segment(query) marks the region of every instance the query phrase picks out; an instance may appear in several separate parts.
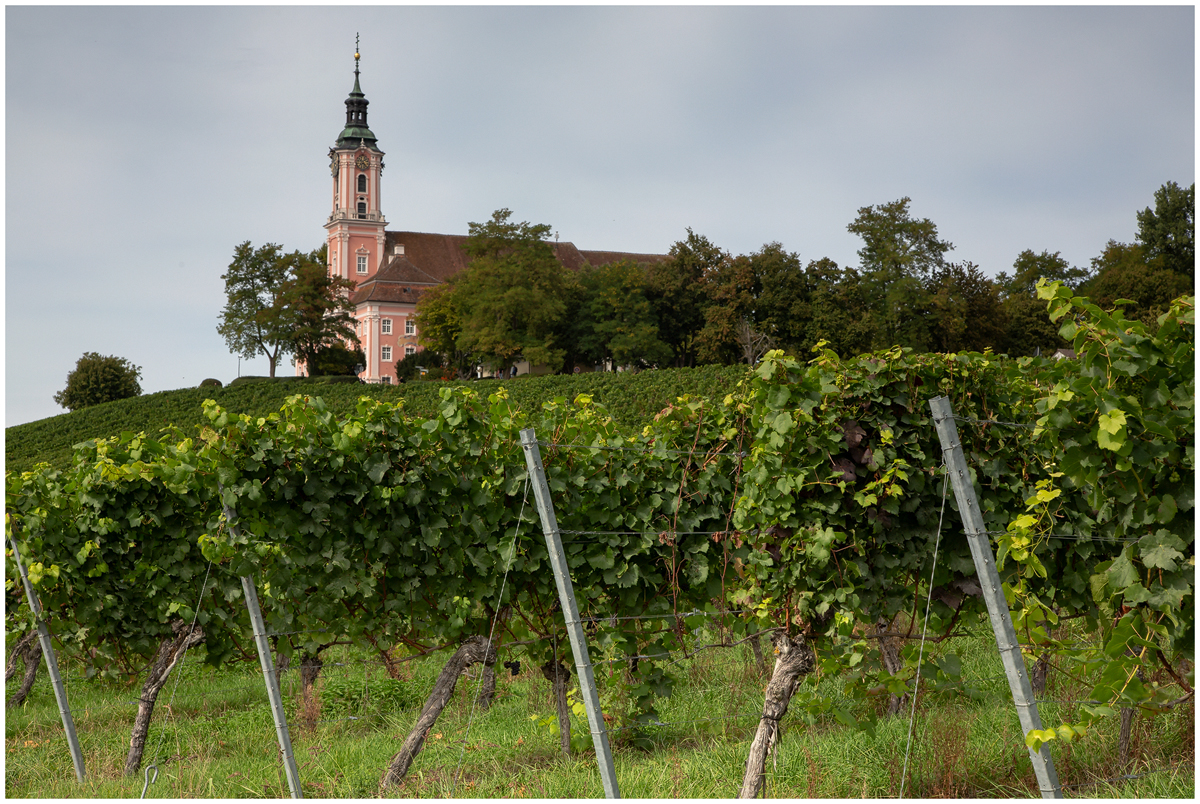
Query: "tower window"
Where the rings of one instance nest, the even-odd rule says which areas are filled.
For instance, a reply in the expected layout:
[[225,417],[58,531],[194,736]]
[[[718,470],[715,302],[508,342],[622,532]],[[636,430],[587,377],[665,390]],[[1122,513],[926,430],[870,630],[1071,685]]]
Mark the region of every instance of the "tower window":
[[357,191],[360,193],[365,193],[367,190],[367,178],[365,174],[359,174],[357,180]]
[[367,261],[368,260],[367,255],[357,255],[357,274],[365,274],[368,272]]
[[366,219],[367,207],[366,203],[360,201],[357,205],[357,211],[359,219]]
[[388,318],[384,318],[381,322],[381,333],[387,335],[392,334],[392,319]]

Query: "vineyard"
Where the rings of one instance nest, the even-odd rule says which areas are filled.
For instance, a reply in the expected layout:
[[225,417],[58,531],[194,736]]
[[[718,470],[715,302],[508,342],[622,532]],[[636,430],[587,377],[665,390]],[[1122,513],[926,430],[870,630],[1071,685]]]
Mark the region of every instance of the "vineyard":
[[[205,428],[80,443],[69,465],[7,473],[6,527],[27,568],[61,660],[98,684],[141,685],[123,772],[139,773],[165,733],[155,706],[174,670],[176,691],[188,662],[235,672],[258,661],[247,593],[255,589],[277,667],[290,666],[302,701],[330,700],[335,656],[377,667],[375,698],[419,710],[377,766],[372,792],[402,792],[462,677],[479,678],[469,711],[501,705],[496,676],[542,675],[555,706],[544,720],[568,756],[586,747],[563,612],[519,434],[534,429],[610,731],[618,746],[654,751],[702,656],[713,675],[731,672],[728,658],[768,637],[775,653],[761,662],[769,682],[751,723],[732,734],[751,739],[736,780],[743,796],[772,793],[772,770],[800,724],[836,724],[896,749],[922,695],[969,701],[981,694],[982,677],[971,674],[989,629],[976,567],[952,497],[928,400],[944,395],[952,406],[1014,625],[1039,695],[1058,676],[1080,697],[1042,730],[1011,736],[1024,764],[1045,745],[1068,757],[1106,723],[1194,711],[1194,318],[1191,298],[1178,300],[1153,334],[1054,285],[1041,289],[1079,361],[1005,360],[982,354],[920,355],[898,349],[844,361],[825,351],[807,365],[775,352],[725,395],[682,397],[634,433],[588,394],[518,407],[504,386],[485,398],[469,388],[444,388],[431,415],[365,397],[337,416],[321,398],[297,394],[266,416],[232,415],[216,401],[204,402]],[[6,574],[8,645],[35,631],[11,549]],[[412,670],[435,656],[445,665],[435,680]],[[910,781],[907,747],[896,789]]]

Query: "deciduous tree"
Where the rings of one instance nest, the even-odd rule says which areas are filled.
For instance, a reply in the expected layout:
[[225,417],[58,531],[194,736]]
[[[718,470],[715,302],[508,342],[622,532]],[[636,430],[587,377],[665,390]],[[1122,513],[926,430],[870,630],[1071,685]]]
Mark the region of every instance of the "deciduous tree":
[[329,368],[340,374],[348,361],[338,352],[330,350],[340,345],[352,357],[361,344],[354,328],[353,307],[348,298],[355,284],[346,278],[329,274],[325,246],[319,249],[306,255],[296,251],[283,257],[288,275],[279,298],[283,306],[291,312],[292,326],[288,350],[295,355],[297,362],[305,364],[310,376],[319,376]]
[[709,304],[705,278],[727,260],[730,256],[703,236],[696,234],[688,227],[686,240],[675,242],[669,252],[671,259],[650,266],[648,298],[655,310],[660,326],[660,338],[672,349],[675,367],[694,366],[697,359],[698,336],[705,323],[705,310]]
[[564,314],[564,270],[547,239],[551,228],[545,224],[511,223],[509,209],[500,209],[485,223],[469,223],[466,250],[471,259],[467,269],[452,280],[461,330],[455,341],[459,350],[477,355],[494,369],[506,368],[519,358],[557,370],[563,363],[565,351],[556,341],[555,332]]
[[1161,260],[1161,267],[1187,277],[1190,282],[1194,277],[1195,258],[1194,239],[1194,184],[1185,189],[1174,182],[1168,182],[1155,192],[1155,209],[1146,208],[1137,214],[1138,228],[1137,242],[1144,248],[1147,261]]
[[846,228],[863,239],[863,246],[859,251],[864,288],[877,325],[875,347],[884,349],[897,344],[923,350],[928,349],[930,333],[925,314],[928,300],[924,284],[934,270],[944,265],[944,254],[954,247],[950,242],[939,239],[936,225],[928,219],[914,219],[909,211],[910,198],[904,197],[894,202],[859,209],[858,217]]
[[281,246],[269,243],[257,249],[253,248],[249,240],[236,247],[233,260],[224,275],[227,303],[221,314],[217,329],[232,352],[250,360],[261,353],[268,358],[270,376],[274,378],[277,364],[281,357],[292,350],[295,321],[293,314],[284,304],[284,295],[289,277],[290,263],[281,253]]
[[637,263],[625,260],[597,267],[585,268],[579,276],[580,300],[572,326],[576,352],[579,357],[595,363],[610,359],[615,366],[667,366],[672,358],[671,349],[659,338],[659,323],[646,294],[648,278],[645,269]]
[[59,405],[73,411],[93,405],[140,395],[141,391],[140,385],[141,369],[124,358],[113,356],[102,356],[95,352],[87,352],[77,361],[75,369],[68,374],[65,388],[52,397]]

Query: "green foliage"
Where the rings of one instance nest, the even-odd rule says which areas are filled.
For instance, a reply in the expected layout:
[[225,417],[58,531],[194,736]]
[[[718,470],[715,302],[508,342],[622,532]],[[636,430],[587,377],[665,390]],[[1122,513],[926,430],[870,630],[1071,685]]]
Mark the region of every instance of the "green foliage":
[[504,209],[495,212],[489,222],[470,223],[466,249],[471,259],[467,269],[451,279],[453,300],[449,304],[457,313],[456,350],[476,356],[493,369],[506,369],[519,358],[556,370],[562,366],[565,353],[555,336],[564,312],[565,272],[547,239],[550,229],[546,224],[510,223],[511,211]]
[[289,352],[294,324],[293,317],[284,304],[290,266],[279,245],[269,243],[255,250],[248,240],[235,247],[234,257],[226,273],[220,276],[225,282],[227,302],[221,313],[217,329],[232,352],[250,360],[261,353],[269,359],[270,376],[274,377],[278,360]]
[[366,365],[365,355],[360,347],[350,348],[340,341],[336,341],[330,344],[318,348],[316,352],[306,360],[309,377],[349,377],[356,378],[358,373],[358,367]]
[[[644,729],[679,679],[664,655],[713,614],[732,638],[769,626],[803,634],[819,648],[823,672],[848,672],[843,698],[804,683],[797,707],[871,731],[873,690],[896,693],[920,673],[942,688],[965,689],[953,660],[922,667],[909,652],[899,673],[887,673],[854,626],[904,616],[917,622],[916,601],[932,570],[931,630],[943,635],[984,612],[972,589],[975,564],[961,529],[939,524],[945,497],[939,442],[926,403],[931,396],[950,396],[980,495],[981,514],[998,547],[997,565],[1024,640],[1078,659],[1097,680],[1084,723],[1054,730],[1056,740],[1084,733],[1090,721],[1123,706],[1166,707],[1163,682],[1136,673],[1151,660],[1173,673],[1176,655],[1190,658],[1194,639],[1194,322],[1190,297],[1176,302],[1154,332],[1044,283],[1039,289],[1081,357],[1078,361],[1010,360],[977,353],[922,355],[900,347],[843,361],[826,349],[807,365],[774,350],[729,393],[678,397],[636,432],[622,426],[585,392],[516,405],[512,396],[539,380],[440,387],[429,414],[362,396],[340,414],[315,396],[295,395],[266,415],[238,415],[214,399],[204,402],[206,424],[195,438],[134,436],[80,445],[70,468],[8,475],[7,509],[68,645],[108,673],[147,653],[154,637],[130,636],[139,617],[163,624],[191,612],[201,565],[212,560],[215,583],[229,585],[206,610],[211,662],[231,656],[244,635],[233,578],[251,574],[260,586],[267,629],[298,634],[285,649],[316,655],[334,639],[372,650],[424,652],[489,630],[501,610],[504,642],[522,644],[533,660],[561,659],[566,647],[547,550],[528,496],[520,431],[534,426],[582,615],[597,626],[594,646],[613,658],[640,657],[625,690],[632,724]],[[1039,623],[1070,615],[1112,625],[1100,655],[1075,657]]]
[[669,252],[671,259],[649,265],[647,296],[656,313],[659,324],[659,336],[672,351],[675,366],[691,366],[697,363],[698,335],[705,321],[705,309],[709,303],[706,297],[706,277],[728,259],[729,255],[702,236],[687,228],[687,239],[674,243]]
[[209,378],[202,381],[198,387],[201,388],[222,388],[223,386],[220,380],[213,378]]
[[73,412],[91,406],[141,395],[140,379],[142,370],[126,359],[114,356],[102,356],[95,352],[87,352],[77,361],[75,369],[68,373],[66,387],[54,395],[55,402]]
[[596,268],[585,267],[577,278],[583,299],[572,319],[571,328],[577,358],[589,364],[602,364],[609,359],[614,366],[666,366],[671,358],[671,349],[660,339],[658,320],[646,296],[648,279],[643,267],[631,261],[621,261]]
[[1194,223],[1195,207],[1194,184],[1184,190],[1176,182],[1167,182],[1155,192],[1155,209],[1146,208],[1137,214],[1138,228],[1137,240],[1145,250],[1148,261],[1160,261],[1165,269],[1186,277],[1189,283],[1194,279],[1195,259],[1194,236]]
[[898,344],[924,350],[928,348],[930,333],[922,316],[918,314],[927,304],[924,283],[936,268],[943,266],[945,253],[954,248],[951,243],[939,239],[936,225],[928,219],[915,220],[909,212],[910,198],[905,197],[893,202],[858,209],[858,217],[846,228],[863,239],[863,247],[858,251],[866,298],[875,318],[877,330],[874,347],[885,348]]
[[295,251],[284,258],[287,265],[287,278],[281,294],[281,302],[290,313],[292,329],[286,337],[291,342],[288,351],[295,355],[297,362],[306,365],[310,376],[355,374],[354,367],[365,363],[355,330],[350,294],[356,285],[353,281],[330,273],[327,264],[326,245],[306,256]]
[[[42,460],[60,469],[70,464],[73,445],[88,439],[105,438],[127,430],[154,434],[167,424],[193,435],[206,423],[201,404],[210,397],[231,411],[259,417],[278,410],[288,396],[319,381],[287,376],[278,378],[248,377],[237,378],[223,389],[185,389],[155,393],[16,426],[6,428],[6,469],[23,472]],[[641,428],[676,398],[683,395],[718,397],[731,392],[746,371],[744,367],[705,366],[692,369],[671,369],[648,372],[591,372],[568,376],[523,376],[513,380],[486,380],[469,384],[489,394],[502,384],[509,391],[512,404],[524,410],[538,410],[545,399],[587,393],[611,410],[620,427]],[[319,394],[338,416],[353,411],[360,397],[396,402],[403,398],[410,415],[428,416],[436,412],[442,383],[426,382],[400,385],[351,384],[330,386],[322,384]]]

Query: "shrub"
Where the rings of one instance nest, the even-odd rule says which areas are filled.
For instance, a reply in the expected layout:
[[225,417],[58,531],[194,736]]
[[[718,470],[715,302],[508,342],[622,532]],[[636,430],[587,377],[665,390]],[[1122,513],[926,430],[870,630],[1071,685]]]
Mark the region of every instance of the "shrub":
[[140,383],[141,369],[124,358],[113,356],[102,356],[95,352],[86,352],[77,362],[75,369],[68,374],[66,387],[52,397],[58,404],[72,411],[98,404],[141,395]]
[[[406,356],[395,364],[394,372],[397,379],[401,383],[411,380],[422,379],[421,371],[422,367],[428,371],[426,378],[441,378],[442,373],[430,370],[444,367],[444,359],[440,354],[431,350],[424,350]],[[451,369],[451,377],[457,376]],[[435,373],[438,377],[432,377]]]
[[223,384],[219,380],[212,378],[207,378],[200,383],[199,388],[222,388]]
[[338,376],[349,376],[356,377],[357,373],[356,369],[366,363],[365,356],[361,348],[350,349],[339,343],[321,349],[317,352],[308,366],[309,377]]

